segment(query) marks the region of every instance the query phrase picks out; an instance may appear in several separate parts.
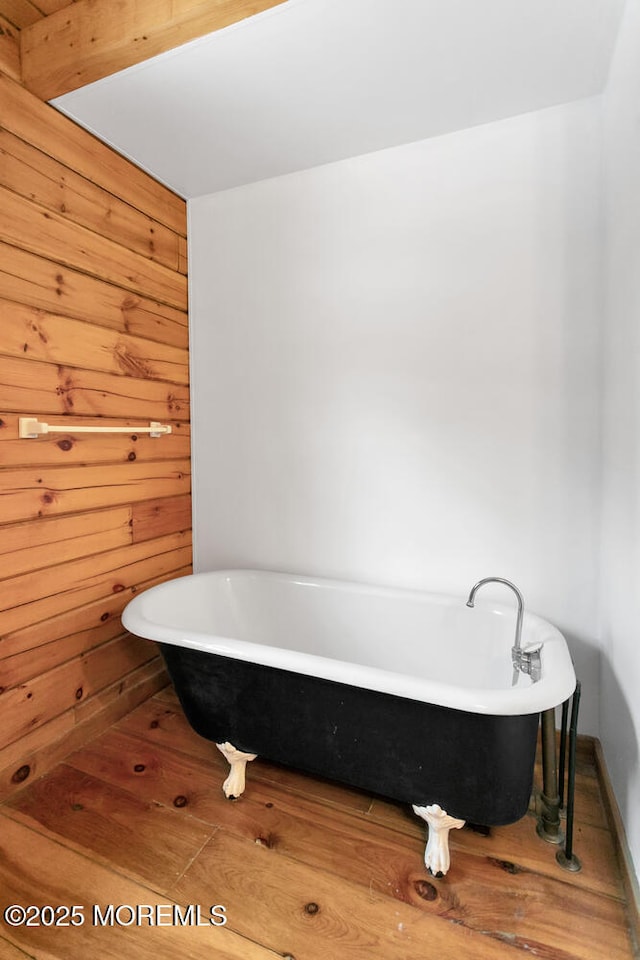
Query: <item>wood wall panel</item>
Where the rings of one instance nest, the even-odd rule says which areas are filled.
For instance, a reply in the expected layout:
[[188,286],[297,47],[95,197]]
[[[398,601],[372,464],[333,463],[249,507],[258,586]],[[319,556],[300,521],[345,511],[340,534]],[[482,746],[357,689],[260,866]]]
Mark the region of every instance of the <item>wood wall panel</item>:
[[105,624],[115,620],[119,625],[122,611],[127,602],[138,592],[152,586],[178,576],[186,575],[190,570],[190,564],[177,552],[172,555],[176,562],[165,564],[165,572],[157,574],[150,579],[144,579],[144,569],[140,570],[141,576],[118,592],[109,591],[94,601],[64,611],[60,614],[30,623],[23,627],[4,633],[2,637],[3,657],[8,658],[58,640],[64,639],[77,633],[94,634],[98,635]]
[[[113,464],[136,461],[140,463],[158,459],[158,439],[135,431],[141,426],[146,426],[149,422],[136,424],[126,418],[116,419],[65,416],[64,423],[69,431],[62,434],[48,434],[28,446],[18,436],[18,414],[5,414],[4,419],[0,418],[0,462],[11,463],[18,459],[23,467]],[[190,459],[190,435],[189,424],[182,422],[172,422],[172,433],[161,438],[161,451],[167,459],[176,460]],[[131,431],[126,434],[97,435],[72,432],[74,425],[113,426],[127,425]]]
[[[167,679],[154,644],[128,635],[119,621],[123,607],[138,591],[191,570],[189,385],[186,298],[186,211],[184,202],[0,72],[0,527],[0,783],[9,793],[156,690]],[[65,432],[25,441],[18,437],[18,417],[33,416],[65,426]],[[172,434],[155,439],[136,432],[151,420],[172,423]],[[124,425],[123,435],[77,433],[74,427]]]
[[188,354],[187,350],[115,332],[85,321],[72,319],[28,306],[0,299],[0,313],[3,317],[3,351],[5,355],[44,361],[88,368],[118,375],[147,378],[182,384],[189,384]]
[[178,270],[185,240],[173,231],[120,200],[104,189],[69,170],[64,165],[5,130],[0,130],[0,184],[52,211],[64,213],[68,219],[115,241],[124,247],[165,265],[172,270]]
[[4,547],[3,559],[6,563],[6,569],[11,571],[11,579],[22,574],[50,567],[52,550],[55,545],[57,563],[62,563],[128,544],[131,540],[131,507],[127,505],[113,509],[53,518],[40,519],[20,524],[7,524],[3,529]]
[[151,501],[145,500],[132,505],[132,533],[134,542],[140,542],[191,528],[191,504],[189,495]]
[[[69,562],[65,583],[66,589],[49,594],[40,595],[35,599],[5,609],[0,615],[7,634],[39,621],[44,621],[64,611],[132,588],[156,575],[183,567],[187,563],[191,553],[190,539],[183,534],[112,551],[94,556],[90,565],[87,560]],[[45,577],[42,570],[27,583],[23,578],[11,578],[16,581],[9,586],[9,581],[1,581],[5,589],[1,595],[3,605],[11,599],[9,591],[12,587],[20,590],[21,597],[29,586],[35,588],[42,581],[43,590],[56,589],[51,585],[59,582],[64,573],[54,566],[49,576]],[[139,557],[144,553],[168,542],[184,544],[162,553]],[[138,559],[132,560],[130,555],[133,551]],[[88,570],[92,571],[90,576],[85,574]]]
[[2,107],[1,126],[90,181],[97,184],[115,196],[167,226],[183,237],[187,236],[185,204],[182,199],[173,194],[147,174],[113,151],[105,148],[104,144],[7,77],[0,76],[0,103]]
[[156,657],[92,696],[81,700],[73,707],[46,723],[35,726],[32,730],[0,751],[0,801],[21,789],[29,778],[34,779],[83,744],[86,740],[99,734],[107,727],[166,685],[166,673]]
[[84,320],[90,315],[93,322],[136,336],[184,348],[188,347],[188,332],[186,314],[165,304],[137,295],[52,261],[47,260],[0,241],[0,287],[7,299]]
[[8,745],[30,731],[35,726],[48,721],[70,709],[82,699],[93,694],[157,656],[155,649],[149,641],[137,639],[126,634],[101,646],[81,657],[73,659],[3,693],[3,739]]
[[183,420],[189,418],[189,393],[187,387],[147,379],[123,377],[59,365],[25,362],[25,359],[13,359],[5,355],[0,365],[0,410],[35,416],[37,411],[46,414],[100,416],[123,419],[132,417],[133,410],[148,425],[150,421]]
[[25,203],[23,198],[0,186],[0,207],[2,214],[0,225],[0,239],[12,245],[101,278],[131,292],[142,293],[152,291],[157,300],[186,311],[187,289],[185,276],[128,249],[68,219],[64,213],[55,213],[33,202]]

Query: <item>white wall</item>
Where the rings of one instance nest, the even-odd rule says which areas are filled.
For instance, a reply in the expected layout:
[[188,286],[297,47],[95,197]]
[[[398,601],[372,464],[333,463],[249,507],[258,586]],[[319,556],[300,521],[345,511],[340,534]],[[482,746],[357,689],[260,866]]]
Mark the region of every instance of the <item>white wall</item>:
[[640,739],[640,0],[628,0],[604,103],[604,158],[606,262],[604,409],[604,499],[602,605],[603,620],[602,707],[602,741],[635,864],[640,864],[640,761],[637,749]]
[[197,567],[254,566],[465,594],[474,581],[486,575],[504,575],[521,585],[528,607],[553,620],[568,636],[583,685],[582,730],[598,731],[599,650],[596,635],[599,516],[599,322],[600,310],[599,101],[591,99],[200,198],[189,203],[194,427],[196,559]]

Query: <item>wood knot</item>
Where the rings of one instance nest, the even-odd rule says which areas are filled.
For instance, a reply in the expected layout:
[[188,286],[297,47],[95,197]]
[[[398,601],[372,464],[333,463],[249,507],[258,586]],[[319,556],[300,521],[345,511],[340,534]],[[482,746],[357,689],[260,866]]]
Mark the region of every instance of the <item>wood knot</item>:
[[498,867],[508,873],[514,875],[522,872],[522,868],[512,862],[493,858],[489,858],[490,862],[494,865]]
[[266,802],[265,805],[266,808],[270,809],[273,807],[273,803],[271,802]]
[[71,804],[71,809],[74,811],[80,811],[84,809],[84,805],[78,802],[75,802]]
[[139,773],[143,772],[146,768],[145,764],[139,763],[133,766],[134,772]]
[[13,783],[21,783],[25,781],[30,774],[31,770],[29,765],[25,764],[18,768],[14,773],[11,778]]
[[318,913],[320,908],[319,908],[318,904],[314,902],[310,902],[305,905],[304,910],[307,915],[314,915]]
[[174,806],[178,808],[182,808],[186,806],[188,802],[187,798],[183,795],[179,795],[175,797],[173,802]]
[[130,451],[132,452],[129,452],[128,457],[127,456],[128,461],[132,462],[136,460],[136,454],[134,451]]
[[425,901],[432,901],[436,900],[438,896],[438,892],[435,886],[429,882],[424,880],[418,880],[414,882],[414,888],[418,896]]
[[42,496],[42,502],[46,504],[50,504],[54,502],[54,496],[49,492],[45,492]]
[[75,699],[79,701],[83,696],[83,689],[81,685],[75,692]]
[[110,612],[104,612],[100,617],[101,622],[104,622],[108,620],[110,616]]
[[69,439],[62,439],[57,442],[59,448],[64,451],[70,451],[73,446],[73,442]]
[[152,720],[149,725],[150,729],[155,729],[159,727],[159,721],[157,720]]
[[126,587],[122,584],[118,583],[113,585],[112,590],[114,593],[118,593],[124,591]]

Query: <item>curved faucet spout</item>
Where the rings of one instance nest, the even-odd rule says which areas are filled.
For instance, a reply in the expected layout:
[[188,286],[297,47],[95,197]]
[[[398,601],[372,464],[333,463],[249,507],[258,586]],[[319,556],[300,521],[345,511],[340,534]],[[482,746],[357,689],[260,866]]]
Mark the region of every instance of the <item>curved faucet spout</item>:
[[518,608],[516,624],[515,639],[513,650],[516,658],[518,657],[521,646],[521,638],[524,607],[524,600],[522,594],[515,584],[506,579],[498,577],[487,577],[477,582],[471,589],[466,605],[469,607],[474,607],[475,595],[479,588],[488,583],[499,583],[508,586],[515,593],[518,603]]

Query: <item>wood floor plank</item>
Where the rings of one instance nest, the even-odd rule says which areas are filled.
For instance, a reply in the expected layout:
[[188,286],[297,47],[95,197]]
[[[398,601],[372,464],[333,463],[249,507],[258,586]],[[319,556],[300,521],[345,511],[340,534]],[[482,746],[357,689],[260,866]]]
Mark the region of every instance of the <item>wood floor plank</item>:
[[456,957],[460,960],[506,960],[513,957],[511,946],[436,917],[428,916],[404,903],[394,903],[392,913],[387,912],[388,903],[383,896],[346,881],[337,884],[334,876],[319,870],[310,871],[307,867],[264,846],[241,840],[222,830],[218,830],[169,895],[188,899],[202,897],[214,878],[218,888],[224,890],[232,929],[251,939],[260,939],[263,944],[281,955],[291,955],[309,960],[344,957],[354,960],[386,960],[397,957],[406,960],[424,960],[427,949],[433,957]]
[[[562,876],[566,882],[583,883],[593,892],[617,898],[622,898],[622,887],[612,842],[607,831],[588,823],[575,822],[574,846],[584,865],[583,873],[579,875],[562,872],[554,857],[558,848],[540,840],[535,833],[535,818],[527,816],[517,823],[506,827],[492,829],[490,838],[468,829],[450,834],[451,848],[502,861],[551,877]],[[411,813],[409,807],[349,790],[339,785],[258,760],[249,765],[247,777],[248,783],[278,784],[295,795],[307,796],[351,810],[366,811],[371,819],[405,833],[419,841],[424,835],[423,823]],[[147,702],[121,721],[119,728],[219,766],[217,750],[191,730],[179,706],[162,700]]]
[[34,954],[27,954],[0,936],[0,960],[32,960]]
[[[461,850],[555,878],[561,877],[565,883],[575,883],[594,892],[618,899],[623,897],[619,871],[609,832],[587,824],[574,826],[574,849],[583,864],[583,870],[579,875],[561,870],[555,858],[558,847],[540,840],[536,833],[536,818],[528,813],[518,822],[509,826],[492,828],[488,836],[468,828],[450,834],[450,846],[453,852]],[[399,831],[413,835],[420,831],[421,826],[406,807],[376,797],[368,814],[373,820],[395,826]]]
[[[183,903],[222,902],[227,907],[233,957],[269,957],[293,957],[297,960],[425,960],[516,960],[525,953],[547,960],[630,960],[633,955],[624,914],[624,899],[615,866],[609,829],[586,822],[577,828],[574,846],[584,865],[581,874],[566,874],[555,865],[555,848],[536,837],[534,815],[485,835],[467,828],[451,835],[452,867],[445,878],[431,878],[423,866],[425,827],[407,808],[257,760],[248,766],[247,791],[239,802],[227,802],[219,787],[228,767],[214,745],[196,735],[188,726],[171,687],[166,687],[96,739],[76,743],[74,752],[42,778],[25,787],[0,812],[0,850],[2,835],[2,811],[38,837],[25,852],[56,840],[64,844],[63,857],[90,857],[92,870],[107,870],[123,884],[134,882]],[[119,943],[120,956],[152,960],[162,955],[138,935]],[[113,956],[93,940],[84,940],[84,954],[63,952],[58,960],[90,955]],[[176,956],[199,958],[194,942],[177,939],[172,942]],[[579,793],[590,779],[587,758],[577,783]],[[52,960],[50,944],[39,944],[38,960]],[[585,808],[599,799],[587,788]]]
[[[415,906],[427,912],[498,939],[516,942],[535,952],[544,944],[577,957],[628,957],[622,902],[564,883],[561,874],[545,876],[491,856],[490,846],[482,857],[457,849],[450,873],[444,879],[434,880],[426,873],[423,861],[424,842],[385,828],[363,817],[347,816],[313,800],[294,796],[277,786],[252,779],[246,794],[236,803],[228,802],[221,791],[222,775],[211,765],[112,729],[67,759],[69,764],[112,785],[126,789],[148,802],[157,802],[203,820],[253,844],[263,845],[316,870],[329,872],[369,890]],[[597,918],[595,932],[585,921]],[[573,917],[569,929],[566,922],[566,915]]]
[[[152,742],[163,744],[192,756],[217,764],[221,762],[221,755],[213,744],[194,733],[180,708],[169,705],[161,701],[156,703],[149,701],[124,719],[118,727],[123,730],[141,735]],[[294,793],[302,795],[313,795],[318,801],[365,813],[371,802],[369,796],[336,783],[309,776],[299,771],[265,763],[259,758],[251,764],[250,777],[254,780],[281,784]]]
[[[24,927],[2,930],[15,948],[38,960],[87,960],[92,957],[109,960],[174,960],[178,957],[188,960],[277,960],[274,953],[234,933],[229,926],[101,926],[90,923],[93,903],[104,907],[109,904],[153,905],[171,903],[166,897],[159,897],[151,888],[140,885],[55,841],[0,813],[0,888],[7,903],[76,904],[83,906],[86,921],[82,926],[68,928]],[[208,911],[214,891],[210,886],[202,906]],[[14,951],[6,960],[18,960],[22,955]]]
[[180,705],[174,687],[170,684],[161,690],[155,695],[154,699],[174,706],[175,707]]
[[52,835],[62,838],[73,846],[116,866],[120,871],[160,892],[173,885],[213,832],[207,825],[192,818],[185,818],[163,806],[139,800],[129,793],[110,786],[65,764],[60,765],[9,801],[6,809],[22,815],[24,819],[45,828]]

